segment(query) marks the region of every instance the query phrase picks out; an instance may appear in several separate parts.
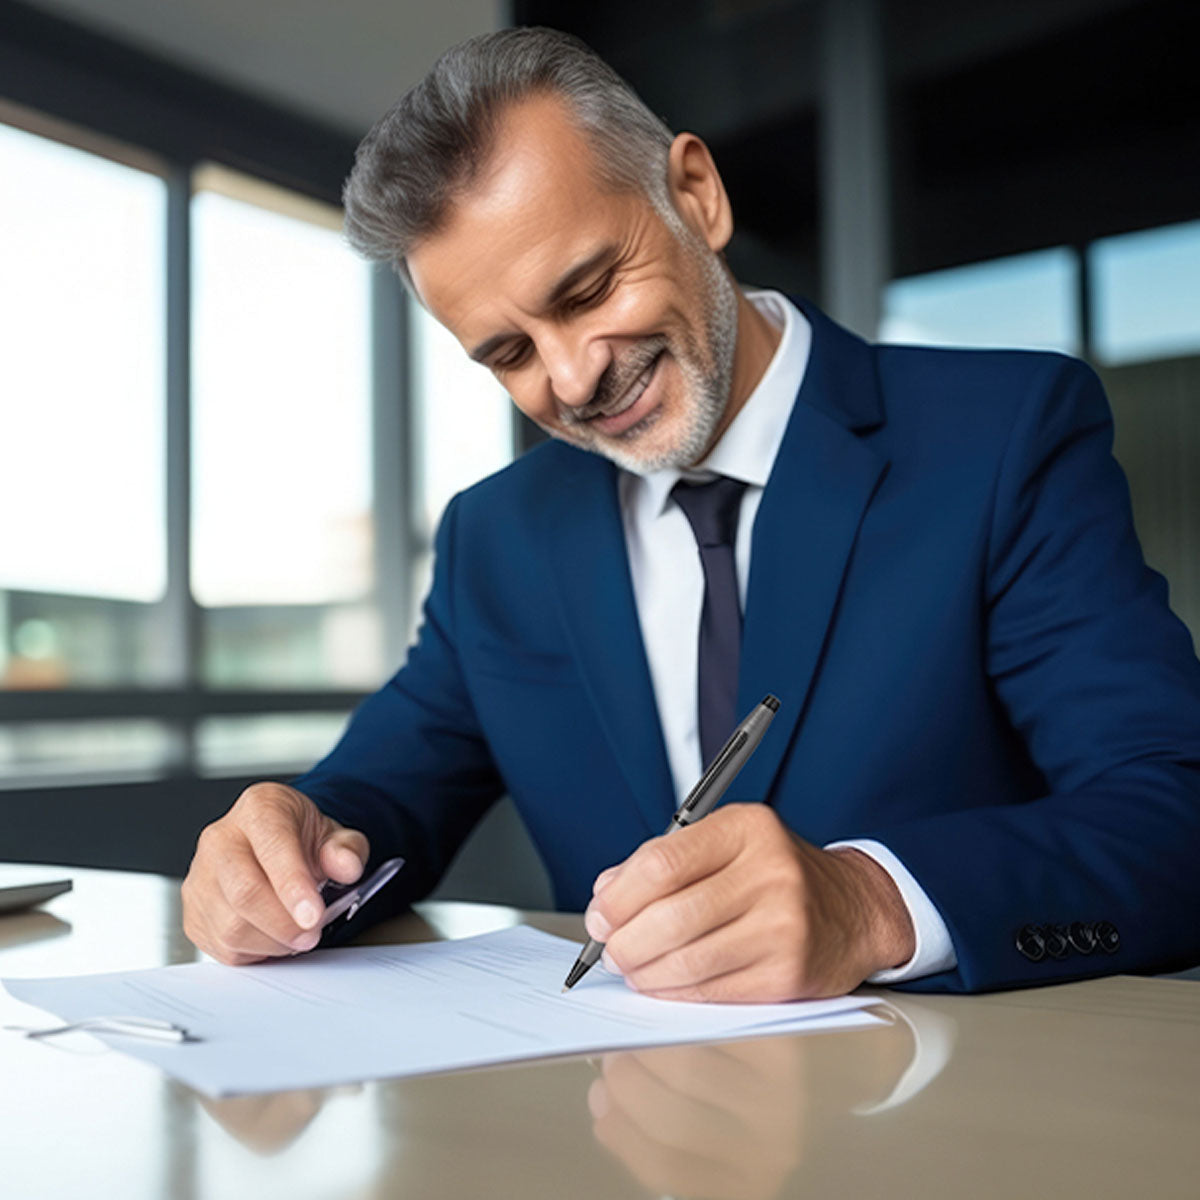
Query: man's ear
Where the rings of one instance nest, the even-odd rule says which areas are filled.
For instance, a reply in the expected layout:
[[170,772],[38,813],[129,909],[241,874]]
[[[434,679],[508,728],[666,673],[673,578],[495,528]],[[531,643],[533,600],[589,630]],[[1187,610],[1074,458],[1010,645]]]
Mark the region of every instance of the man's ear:
[[676,136],[670,148],[668,163],[668,184],[671,200],[682,219],[715,252],[722,252],[732,236],[733,224],[731,207],[717,167],[705,143],[695,134],[684,132]]

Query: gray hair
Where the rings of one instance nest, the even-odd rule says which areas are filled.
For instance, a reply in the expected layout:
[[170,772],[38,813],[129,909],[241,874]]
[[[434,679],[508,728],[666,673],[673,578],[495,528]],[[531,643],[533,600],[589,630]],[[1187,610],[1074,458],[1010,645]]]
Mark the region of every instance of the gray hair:
[[593,149],[602,184],[616,191],[642,191],[672,227],[678,219],[670,200],[667,179],[668,152],[674,135],[621,77],[578,38],[549,28],[514,28],[473,37],[446,51],[422,80],[407,93],[377,122],[361,143],[343,193],[346,233],[351,246],[368,259],[390,263],[409,282],[405,260],[415,241],[439,229],[454,198],[466,190],[488,159],[500,119],[508,104],[538,95],[557,95],[565,101]]

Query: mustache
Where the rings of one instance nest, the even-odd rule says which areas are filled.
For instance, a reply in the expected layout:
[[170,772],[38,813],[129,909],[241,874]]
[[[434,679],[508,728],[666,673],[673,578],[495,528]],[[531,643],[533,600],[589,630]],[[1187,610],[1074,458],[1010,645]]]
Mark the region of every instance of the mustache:
[[572,409],[560,404],[560,418],[565,425],[583,424],[597,416],[606,415],[615,410],[619,410],[628,391],[667,348],[667,339],[660,335],[646,339],[606,367],[598,382],[591,398],[584,404]]

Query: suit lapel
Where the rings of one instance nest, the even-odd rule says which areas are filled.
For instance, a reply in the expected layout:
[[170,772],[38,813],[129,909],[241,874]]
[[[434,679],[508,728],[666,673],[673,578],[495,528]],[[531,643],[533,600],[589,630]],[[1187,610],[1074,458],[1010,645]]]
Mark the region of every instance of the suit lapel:
[[733,784],[733,794],[744,799],[766,799],[787,748],[800,721],[837,606],[840,590],[864,514],[888,466],[855,432],[879,424],[883,414],[869,348],[809,306],[803,306],[813,328],[812,350],[802,386],[755,519],[739,685],[739,712],[745,714],[770,691],[780,697],[781,708],[761,746]]
[[[733,784],[733,794],[744,799],[766,799],[805,706],[863,517],[888,465],[857,434],[881,423],[883,412],[870,349],[811,306],[798,301],[813,327],[809,364],[755,520],[739,685],[739,713],[744,715],[770,691],[779,696],[782,706],[761,746]],[[649,833],[659,833],[674,810],[674,791],[636,609],[612,463],[578,450],[563,478],[563,501],[547,511],[549,549],[568,635],[600,727],[617,758]]]
[[610,462],[584,452],[575,452],[573,470],[565,477],[563,501],[549,511],[550,552],[568,635],[598,721],[617,759],[650,835],[661,833],[674,810],[674,791],[637,614],[618,500],[615,469]]

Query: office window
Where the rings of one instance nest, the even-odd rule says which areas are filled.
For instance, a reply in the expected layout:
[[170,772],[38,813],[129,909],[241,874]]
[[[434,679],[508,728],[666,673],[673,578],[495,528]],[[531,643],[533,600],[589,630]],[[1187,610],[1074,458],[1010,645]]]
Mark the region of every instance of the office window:
[[204,611],[203,676],[206,683],[223,686],[353,686],[374,684],[381,674],[379,616],[374,602],[369,317],[369,269],[345,246],[339,211],[215,168],[197,172],[192,208],[193,594]]
[[346,723],[346,714],[337,712],[306,712],[210,717],[198,722],[196,734],[196,762],[198,773],[203,776],[219,777],[260,771],[275,774],[300,773],[324,756],[336,742]]
[[418,452],[422,472],[420,513],[426,530],[433,531],[447,502],[457,492],[507,464],[513,457],[514,420],[511,401],[488,369],[470,359],[453,335],[415,302],[411,305],[410,342],[412,349]]
[[166,187],[161,176],[7,125],[0,125],[0,436],[0,686],[14,688],[165,683],[158,603],[166,587],[164,480],[164,274]]
[[1094,315],[1094,351],[1100,363],[1115,364],[1200,354],[1200,220],[1187,223],[1096,241],[1089,249],[1090,280]]
[[[454,494],[511,462],[514,452],[514,412],[511,400],[486,367],[472,361],[452,334],[427,313],[418,303],[410,304],[409,336],[417,460],[420,464],[417,513],[422,535],[428,545],[445,507]],[[418,604],[428,586],[430,559],[425,553],[414,566],[414,600]]]
[[127,782],[158,777],[181,764],[183,753],[182,740],[176,731],[155,720],[127,719],[42,722],[14,722],[0,725],[0,788],[27,787],[50,781],[58,787],[74,782],[96,783],[111,779]]
[[886,287],[879,339],[884,342],[962,346],[1016,347],[1057,350],[1077,355],[1081,348],[1077,255],[1068,248],[1056,248],[895,280]]

